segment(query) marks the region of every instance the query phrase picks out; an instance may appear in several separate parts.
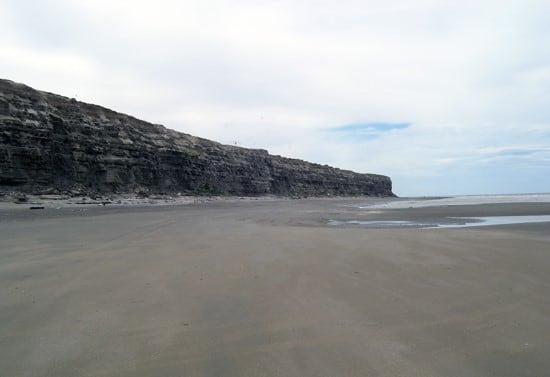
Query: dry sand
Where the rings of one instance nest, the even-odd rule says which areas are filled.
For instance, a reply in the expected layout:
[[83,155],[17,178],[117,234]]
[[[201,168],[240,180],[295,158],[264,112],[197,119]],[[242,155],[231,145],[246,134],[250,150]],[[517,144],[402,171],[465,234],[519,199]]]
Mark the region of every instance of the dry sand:
[[451,208],[439,207],[381,211],[362,211],[345,206],[361,200],[282,200],[215,202],[176,207],[70,208],[35,210],[0,209],[0,376],[471,376],[545,376],[550,368],[550,223],[452,229],[373,229],[327,226],[329,219],[435,219],[447,216],[550,214],[550,204],[483,205]]

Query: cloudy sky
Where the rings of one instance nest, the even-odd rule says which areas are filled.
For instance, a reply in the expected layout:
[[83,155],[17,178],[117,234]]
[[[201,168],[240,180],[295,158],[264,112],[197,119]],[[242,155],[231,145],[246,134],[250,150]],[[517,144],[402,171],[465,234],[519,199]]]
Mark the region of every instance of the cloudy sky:
[[428,195],[550,192],[550,2],[546,0],[488,1],[384,0],[224,0],[140,1],[4,0],[0,3],[0,76],[41,89],[109,107],[170,128],[230,144],[268,149],[272,153],[364,172],[391,175],[397,195]]

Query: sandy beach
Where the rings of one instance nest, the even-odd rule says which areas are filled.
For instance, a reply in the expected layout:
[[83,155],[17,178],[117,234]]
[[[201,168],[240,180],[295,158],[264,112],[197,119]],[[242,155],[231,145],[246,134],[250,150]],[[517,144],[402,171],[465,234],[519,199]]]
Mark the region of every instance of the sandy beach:
[[425,224],[453,223],[452,217],[550,215],[550,203],[500,203],[396,209],[358,208],[362,202],[387,203],[387,199],[357,199],[250,200],[216,201],[177,206],[76,206],[31,210],[10,206],[0,209],[0,364],[1,376],[475,376],[544,376],[550,368],[550,222],[466,228],[368,227],[351,221],[410,221]]

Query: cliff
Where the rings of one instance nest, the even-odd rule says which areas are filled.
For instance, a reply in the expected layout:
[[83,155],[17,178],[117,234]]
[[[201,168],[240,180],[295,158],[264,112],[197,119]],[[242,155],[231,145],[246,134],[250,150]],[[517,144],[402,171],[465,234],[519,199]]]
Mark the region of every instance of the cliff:
[[67,193],[76,195],[96,193],[176,193],[200,195],[290,195],[306,196],[349,195],[392,196],[390,177],[380,175],[362,174],[298,160],[270,155],[267,151],[230,146],[178,132],[94,105],[84,103],[58,95],[35,90],[24,85],[0,79],[0,190],[33,193]]

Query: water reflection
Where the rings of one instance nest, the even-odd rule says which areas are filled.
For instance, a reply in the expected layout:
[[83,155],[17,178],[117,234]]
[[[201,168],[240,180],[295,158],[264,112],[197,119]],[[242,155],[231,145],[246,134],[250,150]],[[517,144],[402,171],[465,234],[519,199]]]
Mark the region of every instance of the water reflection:
[[444,222],[440,222],[428,223],[416,221],[388,220],[368,220],[370,221],[354,220],[343,221],[337,220],[329,220],[328,224],[332,226],[346,226],[344,225],[360,226],[370,228],[458,228],[503,225],[516,224],[533,223],[550,222],[550,215],[533,215],[529,216],[497,216],[475,217],[449,217],[443,218]]

